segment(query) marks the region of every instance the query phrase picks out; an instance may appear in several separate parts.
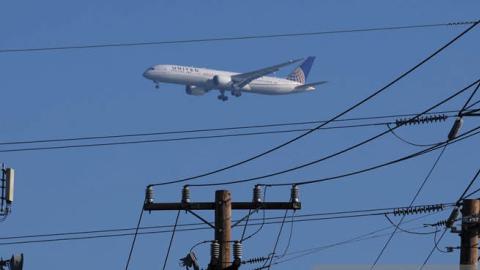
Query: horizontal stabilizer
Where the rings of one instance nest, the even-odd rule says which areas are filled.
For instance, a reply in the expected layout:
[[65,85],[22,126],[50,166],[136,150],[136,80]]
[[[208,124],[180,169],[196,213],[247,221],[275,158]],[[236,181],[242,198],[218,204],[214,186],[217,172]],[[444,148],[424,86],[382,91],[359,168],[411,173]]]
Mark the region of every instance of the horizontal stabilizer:
[[295,88],[296,89],[304,89],[327,83],[327,81],[318,81],[320,82],[316,82],[300,85]]

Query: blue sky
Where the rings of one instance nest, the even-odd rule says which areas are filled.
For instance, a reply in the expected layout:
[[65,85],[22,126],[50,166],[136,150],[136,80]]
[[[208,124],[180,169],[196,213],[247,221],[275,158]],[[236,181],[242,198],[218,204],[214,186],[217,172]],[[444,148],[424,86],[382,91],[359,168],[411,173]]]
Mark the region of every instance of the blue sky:
[[[424,29],[226,42],[45,52],[0,54],[1,124],[0,141],[221,127],[254,124],[328,119],[387,83],[451,39],[466,27]],[[79,2],[51,1],[3,2],[0,9],[0,49],[101,43],[134,42],[293,32],[300,32],[478,20],[479,1],[464,1],[460,4],[447,1],[213,1],[83,1]],[[0,160],[17,170],[16,199],[11,217],[3,223],[1,236],[5,236],[135,226],[146,184],[194,175],[244,159],[288,140],[293,134],[65,150],[10,153],[0,153]],[[213,92],[201,97],[187,96],[182,86],[164,85],[158,90],[140,75],[147,67],[159,63],[201,66],[242,72],[309,55],[317,56],[308,81],[329,80],[314,93],[279,97],[248,95],[222,103]],[[419,112],[477,79],[479,29],[475,29],[446,51],[387,91],[351,113],[347,117]],[[433,153],[415,160],[341,181],[309,186],[301,189],[303,208],[300,213],[322,212],[407,205],[437,155]],[[25,252],[27,268],[57,269],[66,265],[73,270],[89,267],[118,269],[124,267],[131,241],[130,237],[6,246],[0,246],[0,255],[6,257],[15,252]],[[317,132],[272,154],[245,165],[201,180],[212,182],[261,175],[312,160],[336,151],[382,131],[385,127],[368,128]],[[417,203],[452,202],[457,198],[477,169],[474,149],[478,138],[449,147]],[[269,182],[323,177],[369,166],[418,150],[387,136],[357,150],[303,170],[272,178]],[[295,224],[291,251],[332,243],[388,225],[383,217]],[[295,266],[310,269],[319,264],[369,264],[374,260],[385,240],[381,238],[327,250],[274,268],[289,269]],[[434,244],[431,237],[398,234],[383,257],[381,263],[419,264]],[[154,269],[162,265],[169,238],[168,234],[139,237],[130,269]],[[446,123],[399,130],[401,135],[421,144],[445,139],[452,123]],[[213,232],[200,231],[177,234],[168,266],[172,270],[195,242],[213,238]],[[245,257],[263,256],[272,248],[278,226],[270,226],[253,240],[245,243]],[[144,225],[173,224],[175,213],[157,212],[144,216]],[[156,189],[157,200],[179,201],[181,185]],[[253,183],[228,187],[236,200],[250,200]],[[192,198],[203,201],[213,200],[214,188],[192,189]],[[433,255],[432,263],[456,264],[458,253]],[[288,200],[289,190],[277,188],[268,192],[271,199]],[[468,96],[463,95],[439,109],[459,109]],[[197,248],[203,266],[208,262],[208,247]],[[443,244],[458,246],[458,236],[448,235]],[[478,119],[470,118],[465,120],[465,128],[477,126]],[[180,222],[195,222],[191,216],[182,213]],[[445,218],[445,214],[432,217],[431,221]],[[281,251],[286,243],[285,234],[280,243]],[[278,76],[288,75],[288,68]]]

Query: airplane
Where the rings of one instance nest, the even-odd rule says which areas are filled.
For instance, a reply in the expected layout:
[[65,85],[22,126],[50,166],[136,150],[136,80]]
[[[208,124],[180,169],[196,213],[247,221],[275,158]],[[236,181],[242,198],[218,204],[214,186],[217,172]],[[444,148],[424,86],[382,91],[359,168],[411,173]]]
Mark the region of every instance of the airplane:
[[212,90],[219,90],[220,92],[218,99],[222,101],[228,100],[225,92],[231,92],[232,96],[239,97],[244,93],[253,93],[269,95],[280,95],[305,92],[315,90],[315,86],[326,83],[326,81],[322,81],[310,83],[305,83],[315,58],[311,56],[305,59],[296,69],[285,78],[281,78],[266,76],[275,72],[286,66],[302,61],[303,59],[290,60],[290,61],[246,73],[240,73],[202,68],[176,65],[156,65],[149,68],[143,73],[144,77],[154,82],[156,88],[159,88],[159,83],[169,83],[185,85],[185,90],[187,94],[197,96],[203,95]]

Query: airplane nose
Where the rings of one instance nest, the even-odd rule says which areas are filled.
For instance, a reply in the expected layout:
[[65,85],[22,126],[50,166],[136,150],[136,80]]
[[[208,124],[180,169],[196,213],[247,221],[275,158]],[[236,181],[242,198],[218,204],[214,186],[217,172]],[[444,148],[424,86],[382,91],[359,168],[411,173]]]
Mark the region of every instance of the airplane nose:
[[150,71],[151,70],[146,70],[143,74],[144,77],[148,79],[150,79],[150,74],[151,76]]

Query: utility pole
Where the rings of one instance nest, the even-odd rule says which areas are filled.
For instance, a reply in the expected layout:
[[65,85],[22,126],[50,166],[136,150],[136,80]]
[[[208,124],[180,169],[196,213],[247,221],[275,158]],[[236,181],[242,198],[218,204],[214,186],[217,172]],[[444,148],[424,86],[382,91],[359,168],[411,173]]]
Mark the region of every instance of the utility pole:
[[231,195],[229,191],[225,190],[217,190],[215,193],[215,239],[220,245],[220,269],[227,269],[231,261],[230,256],[231,230],[231,220],[232,212],[231,199]]
[[467,199],[463,201],[462,214],[462,229],[460,234],[461,238],[460,267],[461,270],[478,270],[478,230],[480,214],[480,200],[476,199]]
[[[263,202],[261,196],[261,187],[257,185],[253,191],[253,200],[250,202],[233,202],[230,191],[226,190],[217,190],[215,193],[215,202],[191,202],[190,197],[190,191],[188,186],[184,186],[182,192],[182,201],[179,203],[160,203],[154,202],[153,193],[153,189],[151,186],[147,187],[145,205],[144,203],[143,211],[185,210],[193,215],[214,229],[214,234],[215,240],[211,242],[211,259],[207,270],[235,270],[239,268],[241,263],[241,243],[236,241],[234,245],[234,261],[231,260],[231,229],[238,225],[256,211],[260,209],[265,210],[296,210],[301,209],[301,204],[298,197],[298,187],[294,185],[291,190],[290,201],[286,202]],[[213,210],[215,213],[215,221],[213,225],[195,212],[193,212],[199,210]],[[232,225],[232,210],[250,210],[249,214]]]

